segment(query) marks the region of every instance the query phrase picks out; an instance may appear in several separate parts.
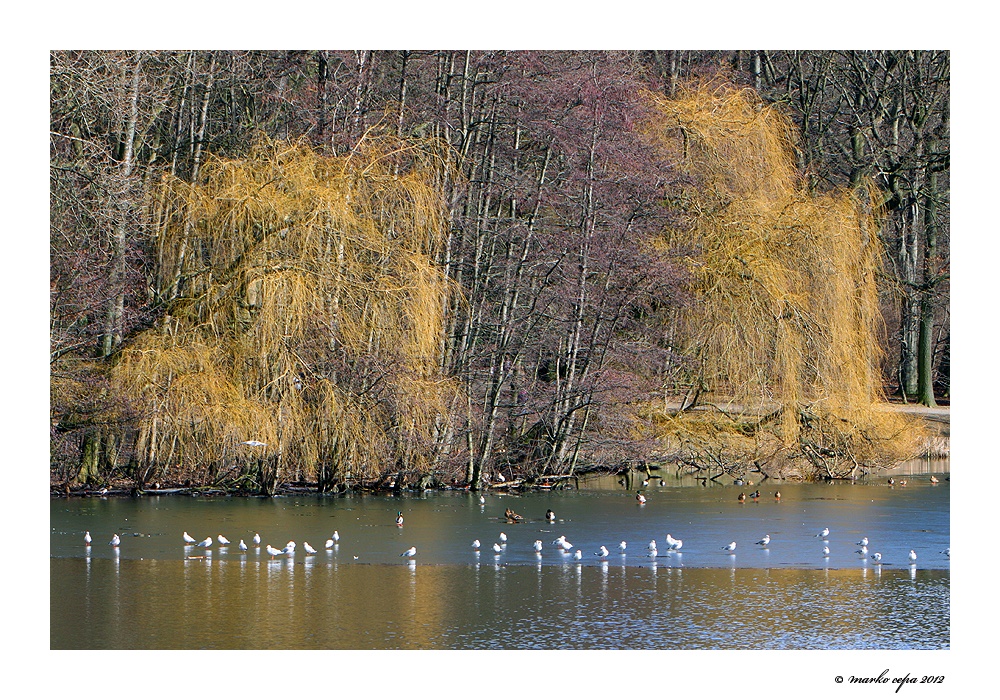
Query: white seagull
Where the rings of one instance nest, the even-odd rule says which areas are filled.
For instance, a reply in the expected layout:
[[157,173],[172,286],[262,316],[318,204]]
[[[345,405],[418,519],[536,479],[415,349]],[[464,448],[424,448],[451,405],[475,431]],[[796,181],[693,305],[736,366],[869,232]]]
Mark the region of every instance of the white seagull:
[[673,539],[668,548],[671,551],[676,551],[680,550],[683,545],[683,541],[679,539]]
[[114,547],[118,547],[120,544],[120,538],[118,534],[114,534],[109,544]]
[[950,558],[950,548],[951,547],[947,548],[940,553],[944,554],[946,557]]
[[282,554],[282,550],[275,548],[268,544],[266,548],[267,553],[270,555],[272,559],[276,556]]
[[828,558],[830,554],[830,550],[828,546],[825,546],[822,551],[823,556]]
[[492,546],[494,552],[498,555],[503,551],[503,549],[500,544],[496,543],[494,543],[493,548]]
[[471,545],[474,550],[479,550],[481,546],[480,540],[476,539],[474,539]]
[[869,544],[869,540],[867,536],[861,538],[861,539],[857,544],[860,546],[865,547]]
[[217,539],[218,543],[222,546],[230,545],[230,541],[224,536],[220,534]]
[[327,539],[324,545],[327,550],[331,549],[334,547],[335,543],[333,539]]
[[211,547],[212,543],[212,539],[211,537],[207,537],[206,539],[198,543],[197,542],[197,546],[201,546],[202,547],[207,548]]
[[626,541],[622,541],[618,546],[618,548],[621,554],[625,554],[626,552],[627,545]]
[[573,548],[572,544],[565,540],[563,540],[561,544],[561,546],[564,552],[568,552]]
[[84,537],[84,542],[86,546],[90,546],[92,541],[92,538],[89,532],[90,531],[86,531]]
[[258,547],[261,543],[261,539],[259,533],[255,533],[254,537],[253,538],[253,543]]
[[303,543],[303,547],[307,554],[314,554],[318,551],[317,550],[311,546],[308,542],[304,541]]
[[911,549],[908,556],[909,560],[911,563],[915,563],[917,559],[917,556],[914,550]]
[[652,551],[656,551],[657,549],[657,545],[655,539],[651,540],[647,546],[647,550]]
[[771,539],[769,534],[766,534],[762,539],[756,542],[757,545],[760,545],[764,547],[767,547]]
[[238,546],[241,552],[246,552],[248,548],[248,547],[243,539],[241,539]]
[[857,550],[856,549],[856,553],[862,555],[862,556],[866,556],[868,552],[868,550],[867,546],[863,545],[862,544],[861,549]]
[[506,544],[508,538],[506,534],[502,531],[499,535],[499,542],[502,544]]
[[582,551],[578,549],[577,549],[575,553],[574,554],[574,559],[578,560],[582,559]]
[[882,556],[880,552],[876,552],[871,555],[872,559],[876,562],[880,562]]
[[553,545],[561,545],[564,541],[565,543],[566,539],[565,535],[562,535],[552,542]]
[[339,542],[340,537],[339,533],[336,529],[330,538],[335,544]]
[[608,556],[609,552],[609,551],[604,545],[600,546],[599,551],[595,554],[603,558]]
[[401,556],[412,558],[416,553],[417,549],[414,545],[409,548],[400,555]]
[[542,541],[540,540],[536,540],[533,544],[533,548],[535,552],[541,552],[542,550]]
[[672,547],[673,543],[676,541],[668,532],[665,537],[665,542],[668,548],[668,549]]
[[197,541],[185,531],[183,534],[183,538],[186,544],[193,544]]
[[825,527],[824,527],[822,531],[817,534],[816,536],[825,539],[829,536],[830,532],[829,528]]
[[721,548],[731,553],[735,551],[737,545],[735,541],[734,541],[723,547]]
[[401,512],[398,512],[397,516],[396,521],[397,526],[402,526],[403,524],[403,517]]
[[481,495],[479,497],[479,503],[480,505],[484,505],[485,503],[485,497]]

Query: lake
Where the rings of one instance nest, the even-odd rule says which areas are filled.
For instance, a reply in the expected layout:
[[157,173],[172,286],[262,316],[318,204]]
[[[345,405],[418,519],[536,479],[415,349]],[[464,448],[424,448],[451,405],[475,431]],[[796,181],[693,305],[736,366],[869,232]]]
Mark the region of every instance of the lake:
[[[918,470],[889,487],[883,476],[871,481],[765,485],[758,501],[736,499],[756,487],[729,485],[693,486],[683,480],[655,481],[644,489],[644,505],[610,478],[581,482],[581,489],[484,496],[459,491],[339,496],[302,495],[271,498],[165,496],[53,499],[50,505],[50,642],[52,649],[648,649],[946,649],[950,648],[949,475]],[[297,544],[292,555],[268,556],[266,545],[283,548],[289,540]],[[185,544],[182,533],[214,540],[209,548]],[[501,516],[508,507],[525,518],[512,525]],[[666,535],[684,541],[679,551],[667,551]],[[552,543],[561,535],[573,545],[568,554]],[[860,538],[868,537],[869,557],[858,554]],[[329,550],[323,545],[335,530],[341,539]],[[89,529],[95,541],[85,548],[82,534]],[[107,544],[114,533],[122,538],[119,548]],[[221,533],[233,543],[219,546]],[[319,551],[307,555],[306,541]],[[414,557],[400,554],[416,546]],[[722,547],[736,541],[732,554]],[[755,543],[769,535],[767,547]]]

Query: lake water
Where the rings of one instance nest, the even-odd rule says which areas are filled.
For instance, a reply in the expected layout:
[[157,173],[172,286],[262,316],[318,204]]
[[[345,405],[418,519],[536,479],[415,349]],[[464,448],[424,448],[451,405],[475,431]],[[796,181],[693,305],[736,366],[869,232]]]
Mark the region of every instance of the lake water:
[[[939,484],[918,469],[905,487],[884,482],[767,485],[758,502],[736,500],[750,486],[691,486],[681,481],[647,487],[644,506],[612,480],[591,481],[579,490],[487,495],[483,506],[476,495],[462,492],[261,498],[163,496],[134,499],[53,499],[50,508],[50,641],[52,649],[948,649],[950,645],[949,490],[948,475],[938,470]],[[270,558],[264,546],[282,547],[290,540],[297,543],[294,555]],[[578,561],[551,543],[562,534],[582,553]],[[856,553],[860,537],[869,537],[869,553],[882,553],[880,564]],[[184,531],[199,540],[212,536],[211,548],[184,545]],[[501,516],[508,506],[526,521],[510,525]],[[666,534],[684,541],[679,552],[667,552]],[[323,545],[336,529],[341,539],[331,550]],[[492,550],[502,531],[508,538],[498,555]],[[233,541],[227,548],[216,544],[219,533]],[[88,548],[81,539],[88,529],[95,540]],[[107,543],[116,532],[122,539],[117,549]],[[656,556],[648,556],[649,540],[657,541]],[[772,539],[766,548],[755,543],[766,534]],[[250,547],[244,554],[236,546],[242,537]],[[263,541],[258,549],[250,540],[258,531]],[[606,558],[595,553],[602,544],[611,551]],[[556,522],[545,521],[546,509],[555,511]],[[418,550],[413,558],[400,555],[411,546]],[[306,555],[304,541],[320,551]],[[734,554],[722,547],[735,540]]]

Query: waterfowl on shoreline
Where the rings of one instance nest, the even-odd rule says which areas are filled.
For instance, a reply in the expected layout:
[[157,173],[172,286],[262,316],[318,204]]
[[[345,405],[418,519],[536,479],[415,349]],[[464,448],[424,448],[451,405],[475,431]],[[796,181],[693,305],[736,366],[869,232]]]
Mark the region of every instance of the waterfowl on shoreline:
[[480,549],[481,545],[480,541],[478,539],[474,539],[472,543],[471,544],[472,549],[477,551]]
[[552,522],[554,522],[556,518],[555,517],[554,511],[550,509],[548,509],[545,516],[547,521]]
[[496,555],[498,555],[502,553],[503,549],[500,544],[496,543],[494,543],[492,548]]
[[622,541],[618,546],[618,549],[623,556],[626,552],[627,545],[626,541]]
[[769,534],[766,534],[762,539],[756,542],[756,544],[765,547],[767,547],[771,539]]
[[412,558],[416,553],[417,549],[414,545],[399,555],[402,556]]
[[574,554],[574,559],[577,560],[581,560],[582,558],[582,551],[578,549],[577,549],[575,553]]
[[756,490],[750,494],[750,498],[751,498],[755,501],[759,500],[760,494],[759,490]]
[[594,554],[603,558],[608,556],[609,550],[603,545],[601,545],[598,552]]
[[869,544],[869,540],[867,536],[861,538],[861,539],[857,544],[860,546],[865,547]]
[[317,553],[317,550],[310,545],[307,541],[303,541],[303,548],[306,552],[306,553],[311,555]]
[[644,495],[640,492],[637,492],[636,501],[637,499],[638,504],[642,505],[646,503],[646,499]]
[[856,554],[858,554],[862,556],[862,557],[867,556],[868,550],[866,545],[862,545],[860,549],[856,550]]
[[196,540],[185,531],[184,533],[183,531],[183,538],[186,544],[192,544],[196,543]]
[[261,538],[259,534],[257,533],[256,532],[253,538],[253,542],[255,546],[259,546],[261,542]]
[[396,524],[401,527],[403,524],[403,517],[401,511],[397,513]]
[[220,534],[219,536],[218,534],[217,540],[220,546],[226,546],[230,544],[230,541],[224,536]]
[[198,543],[197,542],[197,546],[207,548],[211,547],[212,543],[212,539],[211,537],[207,537],[206,539]]
[[822,538],[824,540],[829,536],[830,532],[829,528],[825,527],[815,536]]
[[892,486],[893,484],[894,486],[895,481],[893,477],[889,477],[888,480],[888,485]]
[[739,503],[744,503],[746,499],[746,494],[742,492],[738,495],[737,499]]
[[936,477],[932,475],[929,480],[930,480],[930,483],[934,483],[935,484],[939,483],[939,481]]
[[508,506],[505,510],[504,515],[508,522],[515,523],[523,521],[523,517],[512,510]]
[[723,547],[721,549],[725,550],[731,553],[735,552],[736,546],[737,548],[737,543],[734,541]]
[[917,559],[917,555],[913,549],[911,549],[908,554],[908,558],[911,563],[915,563]]
[[120,538],[118,534],[114,534],[110,542],[108,543],[113,547],[118,547],[120,544]]
[[275,548],[268,544],[266,547],[266,552],[270,555],[272,559],[276,556],[282,554],[282,550]]
[[533,544],[533,548],[535,552],[541,552],[543,545],[541,540],[536,540]]
[[506,544],[508,537],[504,532],[500,532],[499,535],[498,539],[501,544]]
[[92,542],[92,538],[89,531],[86,531],[84,536],[84,540],[85,546],[90,546]]
[[657,549],[657,545],[655,539],[651,540],[647,546],[647,550],[650,551],[656,551]]
[[822,551],[823,557],[828,558],[830,554],[830,550],[828,546],[825,546]]
[[882,556],[880,552],[876,552],[871,555],[871,559],[872,559],[877,563],[881,561]]
[[241,552],[246,552],[248,549],[248,547],[243,539],[240,539],[238,547]]

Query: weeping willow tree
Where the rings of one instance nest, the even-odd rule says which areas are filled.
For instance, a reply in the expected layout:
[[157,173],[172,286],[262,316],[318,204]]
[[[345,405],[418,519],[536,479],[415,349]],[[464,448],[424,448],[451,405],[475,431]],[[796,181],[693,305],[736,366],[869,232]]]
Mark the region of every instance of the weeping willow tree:
[[135,450],[140,483],[163,473],[269,493],[284,479],[315,479],[322,491],[348,480],[372,479],[392,469],[424,473],[432,468],[455,386],[440,375],[440,351],[450,285],[432,262],[443,233],[441,198],[433,184],[436,164],[427,150],[394,139],[371,136],[345,157],[322,157],[303,145],[260,140],[243,159],[207,159],[194,184],[170,177],[161,182],[156,210],[157,293],[170,310],[157,328],[143,332],[120,352],[112,375],[140,415]]
[[689,177],[678,201],[686,223],[664,235],[663,244],[688,257],[693,302],[677,318],[690,371],[688,390],[679,411],[654,411],[660,433],[682,464],[740,475],[751,469],[774,475],[794,473],[842,479],[895,463],[917,451],[917,432],[905,418],[884,410],[880,373],[879,314],[876,275],[883,255],[877,234],[880,216],[872,192],[865,189],[810,194],[794,165],[794,132],[789,121],[750,91],[727,88],[716,84],[681,89],[673,99],[653,96],[658,117],[652,134]]

